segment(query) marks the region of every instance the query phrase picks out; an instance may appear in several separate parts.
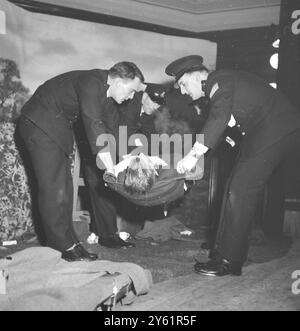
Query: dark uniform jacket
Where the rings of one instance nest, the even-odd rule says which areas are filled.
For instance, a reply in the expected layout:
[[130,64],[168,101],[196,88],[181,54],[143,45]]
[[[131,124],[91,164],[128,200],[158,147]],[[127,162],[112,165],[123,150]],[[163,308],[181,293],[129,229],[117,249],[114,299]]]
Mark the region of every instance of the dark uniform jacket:
[[39,87],[31,98],[24,106],[21,113],[28,118],[51,138],[66,154],[71,155],[73,150],[73,135],[72,124],[76,121],[78,117],[82,118],[87,137],[93,154],[97,154],[101,148],[96,146],[97,137],[101,134],[114,132],[118,123],[118,113],[115,107],[113,100],[106,95],[108,87],[107,83],[108,71],[104,70],[95,69],[86,71],[74,71],[62,74],[47,81]]
[[279,140],[283,137],[296,130],[300,129],[300,115],[298,110],[291,105],[285,96],[262,80],[254,75],[245,72],[226,70],[220,70],[209,74],[206,86],[206,93],[210,98],[210,110],[208,118],[201,132],[204,136],[204,143],[207,147],[212,148],[216,146],[225,130],[232,115],[234,116],[238,128],[244,137],[241,148],[242,154],[245,157],[261,151]]

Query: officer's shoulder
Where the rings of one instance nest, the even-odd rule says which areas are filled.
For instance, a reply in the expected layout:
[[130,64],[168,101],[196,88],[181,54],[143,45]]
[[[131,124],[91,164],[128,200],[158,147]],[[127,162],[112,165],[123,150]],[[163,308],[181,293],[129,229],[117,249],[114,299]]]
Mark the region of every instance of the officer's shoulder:
[[224,69],[219,69],[221,70],[216,70],[211,72],[209,75],[209,79],[222,79],[228,77],[234,77],[238,75],[239,73],[239,71],[238,70]]
[[210,74],[208,80],[208,86],[212,87],[211,88],[217,84],[219,88],[232,86],[234,81],[239,74],[239,72],[234,70],[227,70],[223,69],[225,70],[217,70],[211,73]]

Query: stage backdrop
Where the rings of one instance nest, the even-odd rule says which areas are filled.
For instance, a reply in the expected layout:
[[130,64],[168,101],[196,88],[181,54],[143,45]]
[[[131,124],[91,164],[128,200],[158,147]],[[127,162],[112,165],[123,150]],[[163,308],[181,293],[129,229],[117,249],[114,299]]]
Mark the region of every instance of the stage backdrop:
[[38,85],[54,75],[74,69],[109,68],[115,63],[124,60],[131,61],[137,64],[144,73],[146,81],[153,82],[163,82],[168,79],[163,70],[169,62],[179,57],[191,54],[201,54],[209,68],[214,69],[216,61],[216,43],[197,39],[177,37],[131,29],[94,23],[47,15],[28,12],[4,0],[0,0],[1,19],[5,15],[6,26],[1,29],[7,33],[0,35],[0,57],[8,58],[16,61],[20,69],[23,84],[33,92]]
[[18,238],[32,228],[30,195],[26,175],[13,139],[14,127],[13,121],[17,118],[21,107],[38,86],[48,79],[60,73],[78,69],[89,69],[96,68],[107,69],[117,62],[125,60],[134,62],[139,66],[148,82],[165,83],[170,78],[164,73],[164,69],[168,63],[179,57],[191,54],[199,54],[203,56],[206,64],[210,69],[215,69],[217,47],[215,43],[203,40],[170,36],[138,30],[82,21],[42,14],[31,13],[4,0],[0,0],[0,153],[0,240]]

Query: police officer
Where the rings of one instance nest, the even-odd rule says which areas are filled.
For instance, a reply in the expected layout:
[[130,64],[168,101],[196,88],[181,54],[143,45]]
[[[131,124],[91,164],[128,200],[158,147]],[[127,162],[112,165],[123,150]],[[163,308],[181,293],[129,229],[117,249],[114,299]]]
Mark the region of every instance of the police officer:
[[[71,174],[71,157],[73,150],[73,125],[79,117],[82,119],[87,138],[93,154],[101,160],[98,164],[109,170],[113,168],[113,158],[109,151],[102,152],[101,146],[97,146],[97,139],[99,135],[104,135],[113,131],[118,123],[115,119],[117,114],[114,108],[114,101],[119,104],[128,99],[133,98],[135,92],[139,90],[144,78],[140,70],[133,62],[119,62],[107,71],[98,69],[68,72],[53,78],[42,84],[23,107],[19,125],[20,133],[29,152],[38,186],[38,191],[40,218],[46,237],[47,245],[62,252],[62,258],[68,261],[86,260],[91,261],[97,259],[97,255],[87,252],[80,243],[73,229],[72,210],[73,186]],[[113,213],[114,209],[106,208]]]
[[165,71],[169,76],[174,76],[180,88],[182,94],[188,94],[194,101],[205,95],[210,98],[210,109],[207,121],[201,131],[204,136],[204,145],[196,141],[192,149],[177,165],[177,171],[183,173],[192,169],[199,158],[209,150],[215,147],[228,125],[235,124],[243,136],[241,147],[241,153],[228,180],[228,189],[223,196],[223,203],[217,235],[214,246],[214,252],[207,263],[196,263],[194,268],[197,273],[210,276],[241,275],[242,271],[242,266],[247,257],[248,249],[248,240],[258,204],[263,197],[264,187],[276,166],[300,146],[300,115],[298,110],[292,106],[285,96],[258,77],[247,72],[228,70],[218,70],[210,73],[203,63],[203,58],[199,55],[191,55],[179,59],[168,65]]

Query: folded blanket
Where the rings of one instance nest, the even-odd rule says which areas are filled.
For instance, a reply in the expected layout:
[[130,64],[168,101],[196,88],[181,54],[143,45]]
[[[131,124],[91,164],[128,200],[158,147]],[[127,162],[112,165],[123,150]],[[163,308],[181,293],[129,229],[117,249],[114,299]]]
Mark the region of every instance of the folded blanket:
[[133,263],[122,263],[100,260],[89,262],[83,261],[70,263],[61,259],[61,253],[50,248],[38,247],[26,249],[20,252],[11,255],[12,259],[11,261],[4,259],[0,260],[0,270],[5,270],[9,277],[7,284],[7,294],[0,294],[0,310],[94,310],[100,302],[112,295],[114,288],[120,289],[128,284],[133,283],[135,294],[145,294],[149,291],[152,284],[152,278],[150,272]]

